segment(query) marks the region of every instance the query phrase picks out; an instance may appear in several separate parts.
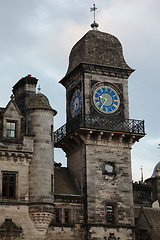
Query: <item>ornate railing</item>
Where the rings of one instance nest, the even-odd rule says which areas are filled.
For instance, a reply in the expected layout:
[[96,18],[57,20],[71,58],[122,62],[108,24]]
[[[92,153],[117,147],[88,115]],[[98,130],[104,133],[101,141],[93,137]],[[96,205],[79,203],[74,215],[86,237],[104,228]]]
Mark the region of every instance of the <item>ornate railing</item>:
[[102,118],[97,116],[91,115],[86,115],[84,119],[80,116],[74,119],[73,119],[66,124],[64,125],[54,132],[54,137],[55,145],[69,134],[76,130],[76,129],[85,127],[86,128],[95,129],[99,129],[107,131],[111,131],[122,132],[138,134],[145,134],[144,121],[140,120],[130,119],[121,120],[117,119],[112,119]]

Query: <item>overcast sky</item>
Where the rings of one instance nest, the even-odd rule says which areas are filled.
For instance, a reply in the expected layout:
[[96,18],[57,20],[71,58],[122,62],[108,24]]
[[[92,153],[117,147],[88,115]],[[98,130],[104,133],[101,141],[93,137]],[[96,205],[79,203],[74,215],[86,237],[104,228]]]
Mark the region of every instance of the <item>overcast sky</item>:
[[[99,24],[99,30],[115,35],[119,39],[122,44],[125,58],[129,66],[136,70],[129,79],[130,118],[145,120],[146,130],[147,135],[133,146],[132,156],[133,180],[140,180],[140,169],[143,165],[144,178],[150,177],[154,167],[160,160],[160,151],[157,147],[160,142],[160,133],[159,129],[160,119],[159,103],[160,93],[160,78],[159,74],[160,56],[160,0],[101,0],[97,1],[83,0],[7,0],[0,0],[0,106],[6,106],[12,93],[12,87],[20,78],[29,74],[39,79],[41,90],[48,98],[52,107],[58,111],[55,121],[55,130],[65,123],[65,89],[57,82],[65,75],[68,65],[68,56],[73,45],[90,29],[90,25],[93,21],[93,14],[89,12],[94,2],[97,7],[96,20]],[[64,154],[58,151],[55,155],[55,160],[58,162],[62,161],[66,164]]]

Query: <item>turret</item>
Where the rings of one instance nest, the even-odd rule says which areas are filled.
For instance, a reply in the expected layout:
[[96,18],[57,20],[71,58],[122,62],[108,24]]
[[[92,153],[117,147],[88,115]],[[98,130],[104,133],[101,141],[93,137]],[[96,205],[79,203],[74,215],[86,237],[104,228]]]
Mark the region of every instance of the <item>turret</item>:
[[156,202],[157,200],[160,207],[160,162],[155,166],[152,176],[145,181],[152,189],[152,203]]
[[40,93],[36,93],[31,99],[27,109],[28,115],[28,128],[29,134],[33,135],[34,142],[33,151],[33,156],[30,167],[29,182],[29,205],[30,203],[29,212],[30,216],[34,223],[36,228],[40,231],[42,231],[46,229],[53,216],[54,199],[53,190],[54,183],[53,181],[54,177],[53,150],[54,143],[53,139],[53,116],[56,115],[56,111],[52,109],[46,96]]

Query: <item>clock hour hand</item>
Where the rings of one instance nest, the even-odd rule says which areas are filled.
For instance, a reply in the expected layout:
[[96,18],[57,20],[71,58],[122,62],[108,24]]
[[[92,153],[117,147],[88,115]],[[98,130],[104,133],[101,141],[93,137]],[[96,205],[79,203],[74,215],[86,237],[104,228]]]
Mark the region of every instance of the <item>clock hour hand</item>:
[[107,101],[107,98],[102,97],[104,96],[98,96],[101,98]]
[[76,110],[78,105],[77,103],[73,102],[74,110]]

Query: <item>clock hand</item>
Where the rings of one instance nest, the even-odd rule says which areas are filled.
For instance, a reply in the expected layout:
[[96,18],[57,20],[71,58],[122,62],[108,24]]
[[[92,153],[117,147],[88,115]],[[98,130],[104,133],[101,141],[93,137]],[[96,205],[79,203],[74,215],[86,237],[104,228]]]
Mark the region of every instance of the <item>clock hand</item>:
[[98,97],[105,99],[107,102],[107,98],[105,98],[101,96]]
[[78,106],[78,103],[73,102],[73,106],[74,110],[76,110]]
[[76,108],[76,104],[77,103],[73,102],[73,107],[74,111]]
[[102,109],[103,105],[107,102],[107,98],[102,105],[100,109]]

